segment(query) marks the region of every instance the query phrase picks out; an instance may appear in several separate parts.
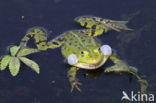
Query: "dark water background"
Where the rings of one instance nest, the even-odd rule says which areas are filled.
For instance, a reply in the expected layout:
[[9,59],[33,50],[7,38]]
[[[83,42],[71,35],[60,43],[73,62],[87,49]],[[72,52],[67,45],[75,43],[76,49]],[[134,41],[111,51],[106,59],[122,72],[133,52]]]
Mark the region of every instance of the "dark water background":
[[[128,26],[135,30],[132,32],[118,32],[112,31],[103,36],[99,37],[102,43],[106,43],[112,46],[117,52],[121,59],[125,60],[129,65],[135,66],[139,69],[139,73],[144,79],[148,80],[149,84],[148,93],[156,93],[156,48],[155,50],[156,42],[156,0],[0,0],[0,56],[8,54],[7,47],[14,44],[18,45],[21,39],[25,34],[28,29],[35,26],[40,26],[46,28],[49,32],[49,39],[51,39],[66,31],[74,29],[78,29],[83,28],[73,21],[74,18],[78,16],[90,15],[117,20],[129,20]],[[54,50],[50,50],[28,56],[31,59],[35,61],[40,65],[41,71],[40,75],[38,75],[29,68],[22,64],[22,65],[19,75],[16,77],[12,77],[8,71],[0,72],[0,103],[120,103],[122,95],[122,91],[125,90],[128,94],[132,90],[136,92],[140,90],[140,87],[135,77],[130,84],[129,79],[129,75],[127,74],[118,75],[114,74],[105,74],[100,72],[100,70],[91,72],[91,73],[84,70],[80,70],[77,75],[83,85],[81,86],[82,92],[75,91],[72,93],[70,93],[70,85],[66,73],[69,67],[64,63],[64,59],[61,54],[60,49],[56,49]],[[85,76],[86,72],[90,77]],[[95,76],[99,74],[102,75]]]

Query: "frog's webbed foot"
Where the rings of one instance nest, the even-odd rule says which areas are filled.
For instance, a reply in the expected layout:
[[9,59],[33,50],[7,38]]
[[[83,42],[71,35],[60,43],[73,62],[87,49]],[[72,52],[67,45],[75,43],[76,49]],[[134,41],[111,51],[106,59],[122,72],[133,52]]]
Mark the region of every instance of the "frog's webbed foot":
[[145,93],[149,84],[148,84],[147,80],[141,79],[139,79],[138,82],[140,83],[141,89],[141,93]]
[[147,80],[142,79],[137,73],[135,70],[137,68],[130,66],[129,67],[129,72],[135,76],[138,80],[139,84],[140,82],[141,89],[141,93],[145,93],[149,84],[148,84]]
[[78,85],[82,85],[82,83],[78,82],[78,79],[77,79],[71,83],[72,88],[71,86],[71,93],[75,87],[78,91],[82,92],[81,91],[81,90]]
[[67,74],[67,75],[69,79],[70,84],[71,82],[71,93],[75,87],[78,91],[81,91],[81,88],[80,90],[79,85],[82,85],[78,80],[76,77],[76,72],[80,69],[76,67],[71,67]]
[[119,32],[122,30],[134,30],[129,28],[125,25],[129,22],[127,21],[117,21],[108,19],[104,19],[102,22],[104,25],[110,29],[112,29]]

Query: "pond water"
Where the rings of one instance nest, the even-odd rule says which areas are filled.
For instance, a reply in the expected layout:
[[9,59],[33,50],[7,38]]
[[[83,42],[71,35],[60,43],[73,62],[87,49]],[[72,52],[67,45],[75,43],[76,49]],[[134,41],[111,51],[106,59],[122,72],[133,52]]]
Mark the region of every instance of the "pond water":
[[[2,56],[8,53],[8,47],[11,45],[18,45],[21,39],[25,34],[28,29],[35,26],[40,27],[44,27],[48,32],[48,36],[49,40],[57,36],[66,31],[76,29],[81,29],[82,27],[77,24],[74,20],[75,17],[87,15],[98,16],[103,18],[107,18],[115,20],[129,20],[128,27],[135,29],[131,32],[124,31],[122,32],[111,31],[99,37],[97,37],[103,44],[106,43],[112,46],[122,60],[123,60],[130,65],[138,68],[140,76],[145,79],[149,82],[149,86],[147,90],[148,93],[152,93],[156,95],[156,52],[156,39],[156,1],[154,0],[1,0],[0,3],[0,50],[0,55]],[[29,68],[22,64],[20,72],[18,76],[14,77],[11,76],[8,70],[0,72],[0,103],[121,103],[122,91],[126,91],[128,94],[132,91],[136,92],[136,93],[140,90],[140,86],[135,77],[130,83],[129,81],[129,74],[125,73],[121,74],[103,74],[101,69],[94,71],[89,72],[85,70],[80,70],[77,75],[80,81],[83,85],[81,86],[82,92],[79,92],[75,89],[72,94],[70,91],[71,86],[66,75],[69,66],[64,63],[64,59],[61,53],[60,49],[55,49],[42,52],[27,56],[29,58],[35,61],[40,65],[41,71],[39,75],[34,72]],[[109,67],[109,63],[105,65]],[[101,68],[104,69],[105,67]]]

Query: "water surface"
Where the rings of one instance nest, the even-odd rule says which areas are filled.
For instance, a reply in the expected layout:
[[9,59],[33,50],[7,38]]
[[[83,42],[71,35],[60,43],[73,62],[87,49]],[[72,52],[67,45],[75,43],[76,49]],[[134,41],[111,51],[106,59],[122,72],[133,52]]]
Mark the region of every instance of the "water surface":
[[[137,67],[140,75],[144,78],[149,81],[149,85],[148,92],[156,94],[156,69],[155,71],[156,63],[156,57],[155,53],[156,51],[155,47],[156,43],[155,37],[156,29],[156,4],[155,0],[1,0],[0,5],[0,39],[0,56],[4,55],[8,53],[7,48],[11,45],[18,45],[21,39],[25,34],[28,29],[32,27],[37,26],[46,28],[49,33],[48,36],[49,40],[59,35],[64,32],[70,30],[83,28],[73,21],[75,17],[87,15],[98,16],[103,18],[107,18],[117,20],[129,20],[128,26],[134,29],[133,33],[124,31],[120,33],[119,32],[111,31],[104,35],[98,38],[103,44],[105,43],[111,45],[120,57],[122,59],[130,65]],[[35,61],[40,65],[41,71],[40,75],[35,74],[31,69],[22,64],[22,66],[19,74],[16,78],[11,76],[8,70],[6,71],[0,72],[0,103],[120,103],[122,95],[123,90],[129,93],[132,91],[139,91],[140,87],[135,77],[130,84],[129,79],[129,74],[116,75],[118,74],[105,74],[98,70],[90,73],[84,70],[80,70],[77,75],[80,81],[83,85],[81,86],[82,92],[75,91],[72,93],[70,93],[70,85],[68,79],[66,75],[69,66],[64,63],[64,59],[61,54],[60,49],[56,49],[54,50],[50,50],[43,52],[38,53],[28,56],[31,59]],[[90,76],[86,78],[86,73],[90,74]],[[105,65],[109,67],[109,63]],[[101,68],[104,69],[105,67]]]

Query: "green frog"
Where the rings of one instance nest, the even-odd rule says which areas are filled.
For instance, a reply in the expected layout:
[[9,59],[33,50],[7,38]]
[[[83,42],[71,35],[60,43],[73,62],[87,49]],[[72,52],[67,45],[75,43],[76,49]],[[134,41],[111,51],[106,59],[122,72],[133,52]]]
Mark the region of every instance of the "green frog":
[[[22,39],[19,45],[18,46],[14,46],[10,48],[11,55],[4,56],[1,61],[0,65],[0,69],[3,70],[9,65],[9,68],[12,75],[15,76],[18,74],[20,66],[20,60],[39,74],[40,69],[37,63],[25,57],[27,55],[38,52],[47,50],[48,49],[54,49],[60,47],[61,47],[61,52],[65,59],[68,64],[72,67],[68,70],[67,75],[71,84],[71,93],[75,87],[78,91],[82,91],[79,87],[81,84],[76,76],[76,74],[79,69],[83,69],[92,70],[97,69],[103,66],[106,62],[109,59],[113,61],[114,65],[109,67],[104,70],[104,72],[127,72],[132,74],[137,77],[139,82],[140,82],[142,90],[143,91],[145,90],[147,86],[146,87],[147,82],[139,77],[137,73],[137,69],[134,67],[126,65],[123,61],[119,59],[110,46],[106,44],[102,45],[96,38],[93,37],[100,35],[101,35],[109,30],[114,30],[118,31],[123,30],[131,30],[133,29],[129,29],[126,25],[127,21],[115,21],[108,19],[103,19],[96,17],[81,17],[77,18],[77,20],[81,25],[86,27],[89,29],[79,30],[72,30],[64,33],[53,39],[49,41],[47,41],[47,33],[45,29],[40,27],[35,27],[30,29]],[[34,42],[37,48],[28,48],[27,45],[28,41],[32,38],[34,38]]]
[[21,47],[26,47],[27,43],[31,37],[34,37],[35,43],[39,51],[44,51],[48,49],[54,49],[60,47],[61,47],[61,52],[65,59],[68,64],[72,67],[68,70],[67,75],[71,84],[71,93],[75,87],[78,91],[82,91],[79,87],[81,84],[76,76],[76,74],[79,69],[83,69],[92,70],[97,69],[103,66],[104,66],[105,62],[109,59],[113,61],[114,65],[105,69],[104,72],[128,72],[136,76],[140,81],[142,80],[137,74],[137,69],[134,67],[126,65],[123,61],[119,59],[110,46],[106,44],[104,45],[100,44],[100,42],[93,37],[100,35],[101,35],[109,30],[114,30],[118,31],[123,30],[133,30],[126,26],[126,23],[128,23],[128,21],[116,21],[108,19],[103,19],[96,17],[79,17],[75,19],[83,26],[87,27],[89,29],[78,30],[74,30],[68,31],[49,41],[47,41],[46,31],[42,28],[34,28],[30,29],[30,30],[21,41],[20,46]]
[[[92,70],[97,69],[103,66],[108,59],[112,60],[113,61],[115,65],[107,68],[103,71],[106,72],[110,72],[114,71],[127,72],[132,71],[137,72],[135,68],[130,66],[130,67],[126,65],[123,61],[117,58],[116,54],[112,51],[111,46],[107,45],[108,44],[103,45],[102,46],[98,40],[96,40],[93,36],[89,36],[92,31],[91,29],[79,30],[74,30],[66,32],[55,38],[50,41],[47,42],[47,38],[44,36],[47,34],[43,28],[33,28],[33,29],[29,31],[29,32],[22,40],[20,45],[22,46],[26,46],[27,41],[34,35],[35,35],[35,43],[38,49],[41,50],[54,49],[60,47],[61,47],[61,52],[63,56],[64,56],[66,61],[71,67],[67,73],[67,75],[71,84],[71,93],[75,87],[78,91],[82,91],[81,90],[79,87],[81,84],[77,78],[76,77],[76,73],[79,69],[83,69]],[[42,36],[44,37],[39,37]]]

